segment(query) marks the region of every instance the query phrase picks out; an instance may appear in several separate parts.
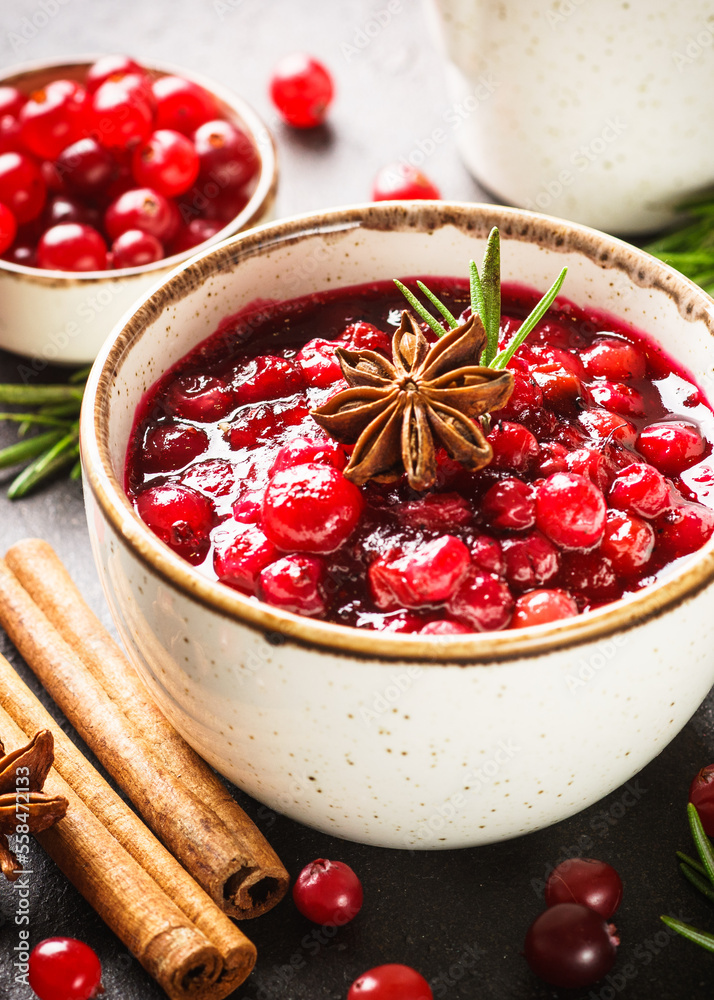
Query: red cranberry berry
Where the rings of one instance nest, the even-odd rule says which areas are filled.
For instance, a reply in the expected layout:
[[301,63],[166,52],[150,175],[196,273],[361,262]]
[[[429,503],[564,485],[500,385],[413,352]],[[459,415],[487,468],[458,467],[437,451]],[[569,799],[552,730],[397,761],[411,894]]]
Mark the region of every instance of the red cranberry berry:
[[486,535],[476,535],[471,544],[471,556],[474,566],[488,573],[492,573],[501,577],[505,577],[505,562],[501,545],[497,540]]
[[302,371],[306,382],[310,385],[322,388],[338,387],[337,383],[342,382],[342,371],[334,352],[337,345],[331,341],[318,338],[306,343],[296,356],[295,361]]
[[655,523],[655,529],[658,548],[672,559],[692,553],[703,546],[709,539],[714,531],[714,511],[697,504],[682,504],[660,516]]
[[348,462],[344,450],[337,442],[330,440],[320,441],[304,437],[296,437],[279,450],[271,469],[271,475],[294,466],[310,463],[326,464],[341,471]]
[[616,338],[603,338],[597,340],[593,347],[583,353],[582,360],[588,374],[592,377],[601,377],[617,381],[629,378],[643,379],[646,371],[646,359],[639,349],[627,341]]
[[361,491],[336,469],[322,464],[311,463],[282,470],[274,475],[268,486],[263,501],[262,520],[265,533],[278,548],[289,551],[328,553],[339,547],[352,533],[365,506]]
[[535,524],[535,502],[533,487],[517,479],[505,479],[497,483],[486,492],[481,503],[481,512],[492,527],[501,530],[522,530],[530,528]]
[[583,392],[580,380],[574,373],[565,369],[557,363],[542,364],[532,371],[532,377],[542,391],[545,404],[557,413],[572,417],[577,412],[579,401]]
[[19,225],[23,225],[39,216],[44,206],[46,195],[46,185],[41,173],[35,162],[28,156],[15,152],[0,153],[0,201],[10,209]]
[[29,983],[39,1000],[92,1000],[103,991],[101,983],[101,965],[95,952],[85,943],[75,939],[56,937],[46,939],[38,943],[31,952],[28,965]]
[[141,267],[164,258],[164,249],[160,241],[154,236],[137,229],[124,231],[115,239],[111,246],[112,263],[115,268],[136,267]]
[[578,421],[589,433],[592,437],[599,441],[606,440],[615,442],[629,448],[633,448],[637,437],[637,432],[633,424],[620,414],[604,409],[588,409],[579,414]]
[[203,123],[193,134],[193,142],[199,162],[199,172],[202,179],[213,182],[223,188],[244,186],[257,174],[260,167],[260,157],[251,139],[243,130],[233,123],[221,119],[217,119]]
[[524,955],[532,971],[551,986],[580,989],[591,985],[605,976],[614,965],[618,940],[604,918],[588,907],[578,903],[559,903],[545,910],[531,925],[525,939]]
[[446,635],[471,634],[472,630],[468,627],[456,621],[448,619],[443,619],[430,622],[420,630],[420,634],[425,635]]
[[308,616],[321,616],[326,613],[328,602],[326,591],[327,569],[325,561],[315,555],[293,554],[281,558],[267,566],[259,575],[257,590],[258,596],[268,603],[283,610]]
[[106,190],[116,171],[116,164],[110,152],[92,138],[82,138],[62,150],[55,162],[56,169],[63,182],[69,190],[83,197],[94,198],[101,196]]
[[191,465],[182,476],[182,481],[187,485],[216,497],[225,497],[235,492],[236,488],[235,468],[231,462],[219,459],[208,459]]
[[92,227],[77,223],[63,223],[52,227],[43,234],[37,246],[37,265],[41,268],[65,271],[75,271],[80,272],[101,270],[107,267],[107,248],[102,236]]
[[0,153],[18,151],[22,146],[20,137],[21,127],[17,119],[10,115],[2,115],[0,118]]
[[287,124],[297,128],[311,128],[321,124],[324,120],[333,97],[334,89],[332,79],[328,71],[322,63],[304,53],[294,53],[283,58],[274,69],[270,84],[270,96],[281,116]]
[[578,551],[566,552],[561,555],[561,573],[560,580],[568,590],[591,600],[600,602],[614,599],[621,595],[621,584],[610,560],[597,548],[585,553]]
[[511,628],[521,628],[533,626],[571,617],[578,614],[578,608],[574,599],[565,591],[557,589],[537,589],[521,595],[516,599]]
[[543,404],[543,394],[541,389],[528,373],[517,371],[513,371],[514,385],[513,390],[504,407],[499,410],[499,418],[510,420],[519,420],[525,411],[539,409]]
[[231,586],[251,591],[255,588],[259,573],[278,558],[280,554],[259,528],[251,524],[237,524],[229,529],[223,529],[216,534],[213,561],[214,571],[221,581]]
[[607,511],[605,531],[600,548],[603,555],[609,559],[616,573],[626,577],[640,574],[649,561],[655,546],[655,534],[650,524],[635,514],[614,509]]
[[174,471],[186,465],[205,451],[208,446],[208,438],[204,431],[187,424],[173,424],[154,427],[147,432],[141,457],[142,468],[149,473]]
[[473,523],[473,511],[468,501],[457,493],[434,493],[426,496],[422,499],[396,505],[393,510],[401,523],[418,528],[426,528],[439,531],[448,531],[458,527],[466,527]]
[[209,535],[214,523],[214,508],[211,500],[192,489],[180,484],[168,483],[147,488],[137,496],[135,503],[138,514],[151,530],[177,553],[190,562],[202,561],[207,553],[209,545]]
[[600,489],[604,492],[608,490],[614,479],[618,470],[608,447],[602,445],[596,448],[591,446],[581,448],[571,452],[567,456],[566,462],[567,470],[588,478]]
[[631,386],[624,383],[614,382],[599,382],[590,384],[588,388],[588,396],[600,406],[622,415],[636,417],[645,415],[645,404],[641,393]]
[[179,254],[195,247],[213,238],[223,227],[223,222],[197,218],[192,220],[185,226],[181,227],[178,233],[172,240],[170,246],[170,254]]
[[356,351],[369,350],[378,351],[391,358],[391,338],[386,333],[369,323],[362,321],[358,321],[348,325],[340,336],[340,342],[349,349]]
[[232,450],[245,449],[251,450],[262,444],[272,442],[288,427],[302,425],[309,419],[309,409],[301,397],[292,397],[288,399],[241,409],[233,418],[226,435]]
[[536,466],[538,472],[540,476],[547,477],[557,472],[562,472],[567,471],[568,467],[567,463],[568,451],[562,444],[553,441],[540,443],[540,450]]
[[125,192],[109,205],[105,215],[104,224],[109,237],[113,241],[124,232],[131,229],[137,229],[150,234],[163,243],[171,240],[178,226],[178,213],[174,206],[160,193],[150,188],[134,188]]
[[302,373],[295,363],[287,359],[271,355],[263,355],[250,359],[234,368],[231,375],[231,384],[235,392],[238,405],[262,402],[292,395],[304,388],[304,381]]
[[613,867],[605,862],[588,858],[573,858],[565,861],[555,867],[548,877],[545,888],[545,900],[547,908],[562,903],[577,903],[588,907],[607,920],[613,917],[621,902],[623,891],[622,881]]
[[471,627],[475,631],[493,631],[505,628],[509,625],[513,610],[513,598],[507,585],[489,573],[473,570],[467,576],[457,591],[448,603],[448,610],[455,619]]
[[27,100],[24,94],[16,88],[8,85],[0,86],[0,117],[9,116],[16,118]]
[[199,85],[181,77],[169,75],[155,80],[152,86],[153,95],[156,102],[156,128],[174,130],[190,136],[203,124],[217,117],[217,105],[212,95]]
[[705,454],[705,444],[697,428],[690,424],[678,421],[669,421],[650,425],[640,432],[637,442],[637,449],[647,461],[666,476],[676,476],[696,463]]
[[145,143],[134,150],[132,157],[132,173],[138,186],[150,187],[167,197],[175,197],[188,190],[197,178],[199,169],[199,159],[192,142],[180,132],[168,129],[158,129],[149,136]]
[[116,150],[124,150],[146,140],[152,131],[153,115],[151,94],[145,77],[133,74],[117,78],[109,77],[96,90],[92,96],[92,135],[102,146]]
[[75,142],[86,133],[88,122],[88,99],[86,91],[79,83],[70,80],[58,79],[50,82],[43,88],[32,93],[19,114],[22,141],[24,146],[39,158],[54,160],[65,147]]
[[111,78],[118,80],[128,75],[145,75],[145,70],[130,57],[120,54],[109,54],[98,59],[88,70],[86,76],[86,86],[88,91],[92,93],[107,80]]
[[539,454],[539,445],[533,434],[519,423],[504,420],[499,422],[488,435],[488,440],[493,450],[493,456],[490,467],[499,470],[504,470],[520,473],[527,473],[535,463]]
[[300,913],[313,922],[322,925],[342,926],[352,920],[360,910],[363,902],[363,891],[361,883],[354,871],[345,862],[317,859],[303,868],[293,886],[292,893],[295,904]]
[[172,382],[166,395],[165,404],[168,411],[186,419],[207,423],[223,418],[235,408],[236,404],[233,390],[222,380],[214,376],[199,374],[182,376]]
[[433,993],[427,981],[420,974],[410,967],[398,964],[386,964],[369,970],[355,980],[348,991],[347,1000],[433,1000]]
[[78,197],[63,193],[54,194],[47,200],[42,219],[43,225],[47,228],[61,223],[72,222],[91,225],[95,228],[101,223],[101,216],[96,210]]
[[12,245],[15,239],[17,232],[17,224],[14,216],[9,208],[0,202],[0,254],[5,253]]
[[646,518],[654,518],[665,512],[671,506],[669,485],[662,474],[651,465],[644,463],[632,463],[620,471],[613,482],[608,495],[609,504],[617,509],[627,510]]
[[417,608],[422,605],[444,602],[452,596],[467,573],[471,564],[469,550],[462,541],[451,535],[446,535],[421,544],[409,552],[395,557],[383,556],[371,563],[368,570],[368,580],[371,592],[377,606],[385,611],[399,607]]
[[540,532],[534,531],[520,537],[503,539],[502,546],[505,564],[505,574],[509,584],[516,590],[525,590],[545,584],[558,573],[560,566],[558,551]]
[[539,529],[562,550],[588,550],[601,540],[605,529],[606,505],[602,492],[589,480],[580,475],[569,473],[554,473],[538,488],[536,496],[536,519]]
[[440,192],[424,173],[416,168],[404,163],[389,163],[378,172],[373,184],[372,195],[372,201],[395,200],[407,200],[424,199],[439,200],[441,196]]
[[714,837],[714,765],[708,765],[700,770],[692,781],[689,791],[689,800],[696,808],[707,836]]

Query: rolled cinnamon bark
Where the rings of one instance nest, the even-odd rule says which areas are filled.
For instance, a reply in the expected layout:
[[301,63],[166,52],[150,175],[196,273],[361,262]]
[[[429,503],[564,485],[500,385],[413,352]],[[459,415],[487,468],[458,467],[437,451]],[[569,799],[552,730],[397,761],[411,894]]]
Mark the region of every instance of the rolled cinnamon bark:
[[215,982],[226,994],[240,985],[252,969],[256,956],[255,947],[156,838],[87,760],[61,729],[4,657],[0,653],[0,739],[4,736],[3,726],[9,718],[27,734],[40,730],[50,730],[54,738],[54,769],[72,789],[114,838],[134,859],[219,952],[223,966]]
[[[235,916],[253,916],[277,902],[287,889],[288,875],[270,848],[261,851],[260,858],[275,862],[269,869],[258,868],[256,856],[250,852],[254,844],[266,844],[260,832],[239,808],[230,827],[204,797],[201,786],[183,781],[182,763],[192,753],[186,745],[170,769],[155,748],[162,743],[153,727],[139,729],[119,707],[125,694],[115,691],[118,701],[114,701],[40,609],[5,562],[0,559],[0,622],[32,670],[93,752],[128,795],[150,827],[221,908]],[[250,909],[236,905],[246,880],[250,884],[241,897]],[[163,719],[162,734],[169,730],[177,736]]]
[[[64,796],[69,802],[67,815],[53,827],[35,836],[42,846],[90,904],[173,1000],[222,1000],[239,984],[224,975],[224,961],[219,951],[160,888],[150,876],[118,842],[70,786],[56,771],[52,769],[44,786],[49,793]],[[19,745],[26,742],[26,734],[4,710],[0,707],[0,731],[5,740]]]

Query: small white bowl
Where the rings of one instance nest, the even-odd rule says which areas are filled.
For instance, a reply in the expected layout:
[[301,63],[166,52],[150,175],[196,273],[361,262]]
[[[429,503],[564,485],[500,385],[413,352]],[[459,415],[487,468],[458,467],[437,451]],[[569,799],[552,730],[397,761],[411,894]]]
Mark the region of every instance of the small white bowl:
[[[270,218],[277,188],[277,164],[274,143],[267,127],[247,103],[222,85],[179,67],[147,64],[146,69],[156,76],[179,75],[200,85],[216,98],[221,113],[229,120],[242,126],[252,138],[260,156],[261,168],[255,189],[244,209],[208,241],[187,251],[142,267],[72,273],[28,267],[0,259],[0,347],[31,359],[28,371],[40,371],[48,364],[84,364],[93,361],[111,329],[133,304],[166,276],[176,266],[202,249]],[[85,57],[81,59],[25,64],[0,77],[0,86],[14,86],[28,94],[58,77],[83,81],[87,70],[95,60]]]
[[456,637],[423,637],[357,630],[281,612],[202,576],[159,540],[135,514],[123,491],[125,457],[136,406],[156,379],[229,316],[257,297],[270,300],[402,275],[463,275],[469,258],[480,259],[490,227],[500,227],[504,278],[544,290],[567,263],[567,297],[582,307],[604,309],[645,332],[708,386],[714,369],[714,303],[698,287],[638,249],[584,227],[517,210],[488,206],[417,202],[360,206],[292,219],[241,235],[176,270],[107,341],[89,378],[81,421],[81,440],[88,519],[95,559],[119,633],[150,690],[172,723],[210,764],[266,805],[330,834],[380,846],[419,848],[462,847],[512,837],[559,821],[596,801],[633,776],[666,746],[693,714],[714,681],[714,540],[672,569],[671,575],[633,596],[572,619],[520,630]]

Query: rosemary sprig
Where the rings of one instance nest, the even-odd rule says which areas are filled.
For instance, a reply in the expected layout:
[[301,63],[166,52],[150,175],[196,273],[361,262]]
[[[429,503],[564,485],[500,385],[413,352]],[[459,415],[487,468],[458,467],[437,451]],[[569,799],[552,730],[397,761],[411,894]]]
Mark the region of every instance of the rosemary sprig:
[[[676,852],[680,862],[679,867],[683,874],[705,897],[714,903],[714,849],[710,840],[706,834],[695,806],[690,802],[687,807],[687,814],[691,832],[700,861],[698,861],[681,852]],[[706,949],[714,952],[714,934],[700,930],[675,918],[663,915],[659,918],[669,927],[680,935]]]
[[0,469],[24,466],[8,486],[7,494],[10,499],[18,499],[27,495],[61,471],[71,466],[70,477],[76,479],[79,475],[79,413],[89,368],[83,368],[71,374],[65,384],[0,384],[0,405],[20,408],[16,411],[0,412],[0,420],[18,425],[18,441],[0,450]]
[[697,283],[708,293],[714,296],[714,190],[710,189],[699,194],[678,205],[677,210],[687,213],[684,222],[663,236],[645,245],[644,249],[672,266]]
[[[545,314],[559,293],[567,273],[567,266],[562,269],[557,279],[524,321],[504,349],[498,352],[501,316],[500,267],[500,240],[498,228],[494,227],[489,236],[481,271],[473,259],[469,265],[471,310],[480,317],[486,333],[487,341],[480,360],[481,365],[498,370],[505,369],[515,353]],[[395,284],[421,319],[440,337],[446,332],[441,321],[434,317],[407,287],[401,281],[394,279]],[[452,330],[460,324],[448,309],[423,282],[417,281],[418,287],[446,321]]]

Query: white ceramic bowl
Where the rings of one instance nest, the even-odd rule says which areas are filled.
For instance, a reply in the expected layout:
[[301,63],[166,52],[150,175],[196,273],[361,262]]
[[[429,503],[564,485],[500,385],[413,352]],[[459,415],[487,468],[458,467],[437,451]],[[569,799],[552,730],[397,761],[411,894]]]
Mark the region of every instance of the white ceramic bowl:
[[[83,364],[93,361],[111,329],[133,304],[166,276],[177,265],[197,252],[197,247],[146,266],[91,272],[71,273],[27,267],[0,259],[0,347],[31,359],[27,372],[40,371],[48,364]],[[277,184],[277,165],[274,144],[268,129],[248,104],[235,94],[215,82],[173,66],[145,66],[155,76],[176,74],[197,83],[213,94],[224,117],[242,126],[253,139],[261,159],[261,169],[254,192],[242,211],[201,247],[213,245],[242,230],[266,221],[271,215]],[[27,94],[56,78],[83,80],[94,59],[85,59],[35,63],[18,67],[0,78],[0,85],[12,85]]]
[[464,275],[469,258],[480,259],[491,226],[501,230],[504,279],[546,289],[564,264],[568,264],[567,297],[582,306],[604,309],[648,333],[706,385],[714,366],[714,303],[696,286],[639,250],[589,229],[542,216],[491,206],[420,202],[353,207],[289,220],[246,233],[182,266],[107,340],[89,379],[80,427],[86,503],[96,563],[121,637],[153,695],[174,725],[210,764],[266,805],[330,834],[386,847],[461,847],[512,837],[556,822],[584,808],[629,779],[667,745],[695,711],[714,681],[714,541],[681,563],[667,579],[633,596],[577,618],[521,630],[460,637],[421,637],[359,631],[281,612],[202,577],[155,537],[134,513],[122,490],[125,455],[136,405],[158,376],[214,330],[222,316],[238,311],[257,296],[271,300],[403,274]]

